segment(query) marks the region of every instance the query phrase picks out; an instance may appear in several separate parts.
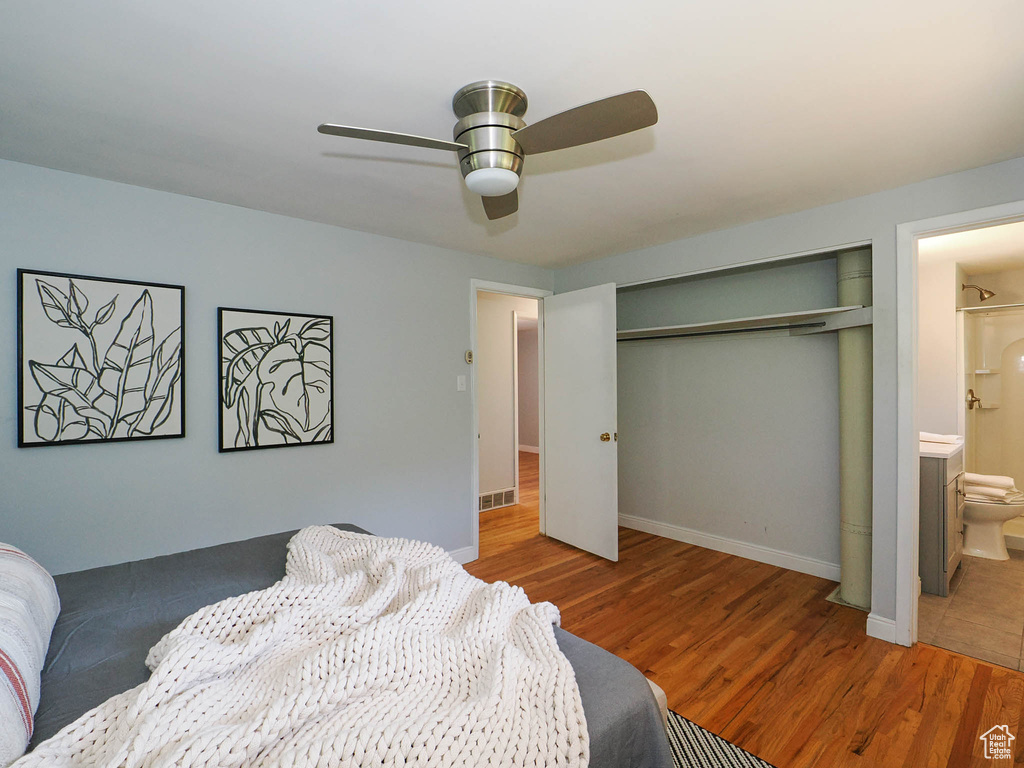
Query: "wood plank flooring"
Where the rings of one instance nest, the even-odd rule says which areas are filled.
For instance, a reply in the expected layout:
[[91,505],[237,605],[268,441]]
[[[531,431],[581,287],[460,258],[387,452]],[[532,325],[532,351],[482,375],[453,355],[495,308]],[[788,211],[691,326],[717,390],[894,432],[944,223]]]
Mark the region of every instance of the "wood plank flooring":
[[[550,601],[560,608],[564,628],[626,659],[665,689],[671,709],[781,768],[827,767],[960,768],[1024,765],[1024,674],[923,644],[907,649],[865,636],[865,613],[825,602],[833,582],[623,528],[620,532],[620,561],[614,564],[538,534],[537,491],[537,455],[521,453],[521,505],[481,514],[481,557],[466,569],[487,581],[503,580],[523,587],[533,601]],[[995,725],[1007,725],[1015,736],[1013,761],[985,759],[980,735]]]

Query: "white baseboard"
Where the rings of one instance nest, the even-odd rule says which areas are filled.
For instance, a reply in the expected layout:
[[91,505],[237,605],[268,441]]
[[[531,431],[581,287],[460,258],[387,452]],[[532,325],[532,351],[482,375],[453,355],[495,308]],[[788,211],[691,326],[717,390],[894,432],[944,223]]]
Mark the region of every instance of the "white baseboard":
[[671,524],[654,521],[629,515],[619,515],[619,525],[683,542],[808,574],[835,581],[839,581],[839,565],[754,544],[722,537]]
[[519,445],[517,449],[521,452],[526,452],[530,453],[539,454],[539,446]]
[[474,547],[470,546],[450,551],[448,553],[454,560],[460,564],[465,564],[474,561],[478,559],[478,553]]
[[[868,636],[886,641],[895,644],[897,643],[897,630],[895,620],[870,613],[867,618],[866,631]],[[910,643],[904,643],[906,646]]]

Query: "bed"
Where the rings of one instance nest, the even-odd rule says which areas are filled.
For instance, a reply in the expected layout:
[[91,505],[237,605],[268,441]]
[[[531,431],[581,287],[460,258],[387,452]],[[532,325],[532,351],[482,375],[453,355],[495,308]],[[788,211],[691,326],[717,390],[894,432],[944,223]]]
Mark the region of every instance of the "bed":
[[[111,697],[145,682],[149,674],[144,662],[149,649],[192,612],[220,600],[274,585],[284,574],[286,546],[294,531],[154,558],[55,576],[61,605],[41,679],[41,693],[30,750],[87,711]],[[579,687],[590,740],[591,768],[670,768],[672,759],[659,708],[645,678],[627,662],[557,627],[557,643],[572,665]],[[354,525],[335,525],[342,530],[367,533]]]

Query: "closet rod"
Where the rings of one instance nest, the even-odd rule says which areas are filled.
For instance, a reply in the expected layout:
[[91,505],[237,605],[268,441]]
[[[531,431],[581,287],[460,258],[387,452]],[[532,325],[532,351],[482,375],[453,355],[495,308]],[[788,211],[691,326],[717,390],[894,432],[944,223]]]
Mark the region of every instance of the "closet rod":
[[742,328],[706,331],[683,332],[672,334],[663,334],[647,336],[638,336],[617,339],[618,343],[625,342],[664,339],[689,338],[772,331],[787,331],[799,329],[824,328],[827,323],[821,322],[780,325],[774,326]]

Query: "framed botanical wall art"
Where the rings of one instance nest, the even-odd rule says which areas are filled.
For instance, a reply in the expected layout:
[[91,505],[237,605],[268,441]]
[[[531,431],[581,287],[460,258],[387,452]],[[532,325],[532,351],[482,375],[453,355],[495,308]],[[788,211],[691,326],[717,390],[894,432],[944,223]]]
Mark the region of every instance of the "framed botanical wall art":
[[18,274],[18,447],[185,437],[185,389],[184,286],[171,285],[19,269]]
[[327,316],[219,307],[218,320],[220,387],[219,448],[221,452],[325,443],[333,443],[333,317]]

